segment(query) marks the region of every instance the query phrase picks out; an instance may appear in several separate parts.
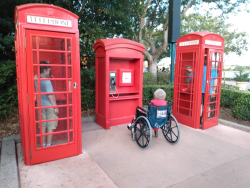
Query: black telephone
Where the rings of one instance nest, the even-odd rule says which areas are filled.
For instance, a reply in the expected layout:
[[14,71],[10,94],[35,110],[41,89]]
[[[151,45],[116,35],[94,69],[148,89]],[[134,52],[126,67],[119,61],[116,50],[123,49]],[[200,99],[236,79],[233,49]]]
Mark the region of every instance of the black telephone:
[[116,92],[116,71],[110,71],[109,76],[109,85],[110,83],[109,90],[111,92]]

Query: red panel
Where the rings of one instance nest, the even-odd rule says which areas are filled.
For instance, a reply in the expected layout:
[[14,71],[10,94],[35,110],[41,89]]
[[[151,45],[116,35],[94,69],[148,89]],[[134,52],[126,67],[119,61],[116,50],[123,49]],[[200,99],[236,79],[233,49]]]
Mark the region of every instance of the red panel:
[[102,78],[104,79],[99,79],[98,82],[98,90],[103,92],[102,94],[98,95],[98,99],[97,106],[98,104],[98,109],[97,113],[103,116],[105,116],[105,109],[103,108],[105,105],[105,99],[106,101],[104,90],[105,92],[105,85],[106,81],[105,76],[106,72],[105,74],[105,58],[103,57],[99,57],[98,60],[98,74],[97,78]]

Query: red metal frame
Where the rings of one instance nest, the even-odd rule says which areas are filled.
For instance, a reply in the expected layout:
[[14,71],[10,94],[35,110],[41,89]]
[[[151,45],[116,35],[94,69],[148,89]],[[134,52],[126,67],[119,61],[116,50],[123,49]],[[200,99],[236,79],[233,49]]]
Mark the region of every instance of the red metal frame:
[[[136,42],[130,40],[119,38],[113,39],[102,39],[97,41],[94,45],[94,49],[96,53],[95,59],[96,65],[95,64],[96,74],[96,106],[95,110],[96,116],[96,123],[103,127],[103,128],[108,129],[112,126],[128,123],[133,119],[136,107],[142,105],[142,94],[143,72],[143,60],[144,58],[142,54],[145,50],[145,46]],[[113,92],[109,92],[109,71],[116,71],[116,87],[118,91],[119,95]],[[131,72],[131,84],[120,85],[121,73],[125,71],[126,73],[127,71]]]
[[[220,101],[220,88],[222,69],[222,61],[224,49],[224,39],[219,35],[207,32],[196,32],[194,33],[188,34],[181,37],[177,40],[176,59],[175,71],[174,90],[174,97],[173,114],[179,122],[190,127],[198,129],[200,128],[205,129],[214,126],[218,124],[219,109]],[[206,91],[204,103],[203,120],[202,126],[200,126],[200,116],[201,108],[202,88],[203,77],[204,57],[205,53],[210,57],[212,52],[221,53],[221,59],[219,60],[220,66],[216,70],[218,73],[218,80],[217,91],[216,95],[217,99],[216,102],[208,102],[207,98],[214,95],[208,95],[207,93],[210,86],[206,87]],[[206,74],[206,82],[211,80],[211,74],[209,67],[207,70],[210,74]],[[216,103],[216,108],[213,110],[207,110],[207,105],[211,106]],[[207,114],[211,113],[215,113],[215,117],[214,115],[213,118],[205,118]],[[207,62],[208,66],[210,61],[209,57]]]
[[[82,153],[81,142],[81,112],[80,81],[79,46],[78,17],[72,13],[64,9],[52,5],[40,4],[28,4],[16,7],[15,18],[16,27],[15,44],[16,53],[17,75],[18,96],[19,106],[19,116],[21,140],[24,152],[24,160],[26,165],[35,164],[76,155]],[[54,89],[61,89],[52,93],[47,93],[56,95],[57,106],[61,112],[58,117],[58,128],[52,133],[48,133],[42,134],[42,125],[39,129],[36,125],[42,122],[47,122],[52,120],[42,120],[41,113],[36,112],[47,107],[41,106],[41,100],[39,106],[35,106],[36,97],[41,96],[41,93],[34,88],[34,82],[38,82],[38,88],[40,88],[40,76],[39,67],[43,66],[37,62],[41,61],[50,59],[55,62],[49,65],[55,78],[42,79],[45,80],[51,80]],[[27,17],[28,15],[54,19],[71,20],[72,27],[34,23],[27,23]],[[64,50],[48,49],[39,49],[38,43],[41,44],[42,39],[38,37],[45,37],[49,38],[53,41],[59,39],[66,41],[62,46],[64,45]],[[53,140],[62,140],[64,133],[67,138],[64,143],[48,147],[42,147],[42,136],[53,135]],[[55,63],[59,55],[64,56],[65,64],[61,64]],[[69,50],[66,45],[69,41],[71,44],[71,49]],[[71,55],[71,65],[67,64],[68,59]],[[73,83],[77,83],[77,88],[73,88]],[[34,78],[35,73],[39,78]],[[73,141],[68,139],[73,136]],[[72,129],[68,125],[73,125]],[[72,101],[68,100],[72,97]],[[37,64],[34,64],[36,60]]]

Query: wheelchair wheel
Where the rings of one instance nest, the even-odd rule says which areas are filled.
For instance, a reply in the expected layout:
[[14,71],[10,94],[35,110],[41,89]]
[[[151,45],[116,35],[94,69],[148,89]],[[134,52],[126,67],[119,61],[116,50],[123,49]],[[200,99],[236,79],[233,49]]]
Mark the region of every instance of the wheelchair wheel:
[[143,148],[141,149],[145,149],[150,145],[152,138],[152,130],[149,122],[147,118],[143,116],[140,116],[136,119],[135,124],[134,130],[135,135],[135,139],[139,147]]
[[162,131],[165,138],[168,142],[172,144],[176,144],[179,140],[180,136],[180,132],[179,125],[177,121],[173,115],[171,113],[171,116],[169,116],[169,121],[168,119],[167,124],[162,127]]

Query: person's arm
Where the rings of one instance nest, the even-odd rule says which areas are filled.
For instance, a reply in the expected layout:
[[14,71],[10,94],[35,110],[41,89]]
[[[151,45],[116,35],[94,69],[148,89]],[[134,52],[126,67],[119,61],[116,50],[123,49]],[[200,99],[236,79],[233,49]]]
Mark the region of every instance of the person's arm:
[[[52,106],[56,106],[57,105],[55,100],[52,94],[48,94],[50,95],[47,95],[50,102],[51,102]],[[55,114],[59,114],[59,109],[58,108],[54,108],[55,112]]]

